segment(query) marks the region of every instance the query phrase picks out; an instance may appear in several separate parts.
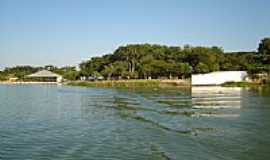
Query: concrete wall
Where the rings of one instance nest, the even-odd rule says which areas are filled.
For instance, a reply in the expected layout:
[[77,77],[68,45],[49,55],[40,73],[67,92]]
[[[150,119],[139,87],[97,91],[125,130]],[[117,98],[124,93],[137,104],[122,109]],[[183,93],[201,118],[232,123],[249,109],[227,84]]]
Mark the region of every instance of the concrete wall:
[[247,74],[248,75],[246,71],[220,71],[218,72],[213,72],[205,74],[200,74],[192,75],[192,85],[221,85],[222,83],[229,82],[238,82],[243,81],[247,78]]

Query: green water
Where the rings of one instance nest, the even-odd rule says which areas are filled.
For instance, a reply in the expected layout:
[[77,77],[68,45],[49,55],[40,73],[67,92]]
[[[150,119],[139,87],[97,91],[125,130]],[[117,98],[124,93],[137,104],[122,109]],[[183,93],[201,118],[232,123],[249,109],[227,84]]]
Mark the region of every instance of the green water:
[[270,159],[270,101],[269,90],[262,90],[219,88],[211,89],[207,88],[184,89],[111,89],[37,85],[0,85],[0,159],[7,160],[45,159],[66,160],[94,159],[101,160],[129,160],[133,159],[144,160],[166,160],[170,159],[199,160],[219,160],[223,159],[230,160],[265,160]]

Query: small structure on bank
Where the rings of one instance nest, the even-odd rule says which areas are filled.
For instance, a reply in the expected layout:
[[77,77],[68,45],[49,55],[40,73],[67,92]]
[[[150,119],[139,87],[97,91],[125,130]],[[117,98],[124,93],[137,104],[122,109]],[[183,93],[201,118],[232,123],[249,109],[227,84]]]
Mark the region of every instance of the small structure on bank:
[[26,77],[27,80],[42,82],[55,82],[59,83],[63,81],[63,77],[62,76],[47,70],[43,70],[39,71],[35,73],[31,74],[27,76]]
[[213,72],[205,74],[198,74],[192,75],[192,85],[197,85],[201,86],[206,85],[220,85],[227,82],[237,82],[246,81],[248,77],[248,75],[246,71],[220,71],[216,72]]

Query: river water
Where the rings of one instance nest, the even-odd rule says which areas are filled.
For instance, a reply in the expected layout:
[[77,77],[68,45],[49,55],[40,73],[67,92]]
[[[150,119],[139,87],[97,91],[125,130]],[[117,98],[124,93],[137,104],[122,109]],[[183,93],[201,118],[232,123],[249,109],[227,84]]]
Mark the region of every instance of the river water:
[[270,97],[269,90],[265,89],[258,90],[250,89],[210,87],[187,89],[125,89],[91,88],[74,87],[50,85],[0,85],[0,159],[7,160],[45,159],[66,160],[94,159],[101,160],[129,160],[133,159],[144,160],[167,160],[172,159],[199,160],[265,160],[270,159]]

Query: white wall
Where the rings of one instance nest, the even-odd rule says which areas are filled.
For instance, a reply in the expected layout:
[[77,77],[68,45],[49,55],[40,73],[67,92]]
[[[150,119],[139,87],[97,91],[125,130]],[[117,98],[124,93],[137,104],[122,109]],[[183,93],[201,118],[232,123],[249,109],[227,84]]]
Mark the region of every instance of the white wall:
[[247,76],[247,72],[245,71],[220,71],[218,72],[213,72],[205,74],[200,74],[192,75],[192,85],[221,85],[222,83],[234,81],[232,82],[238,82],[243,81],[245,80]]
[[60,77],[57,77],[56,81],[59,83],[63,81],[63,77],[62,76],[58,76]]

